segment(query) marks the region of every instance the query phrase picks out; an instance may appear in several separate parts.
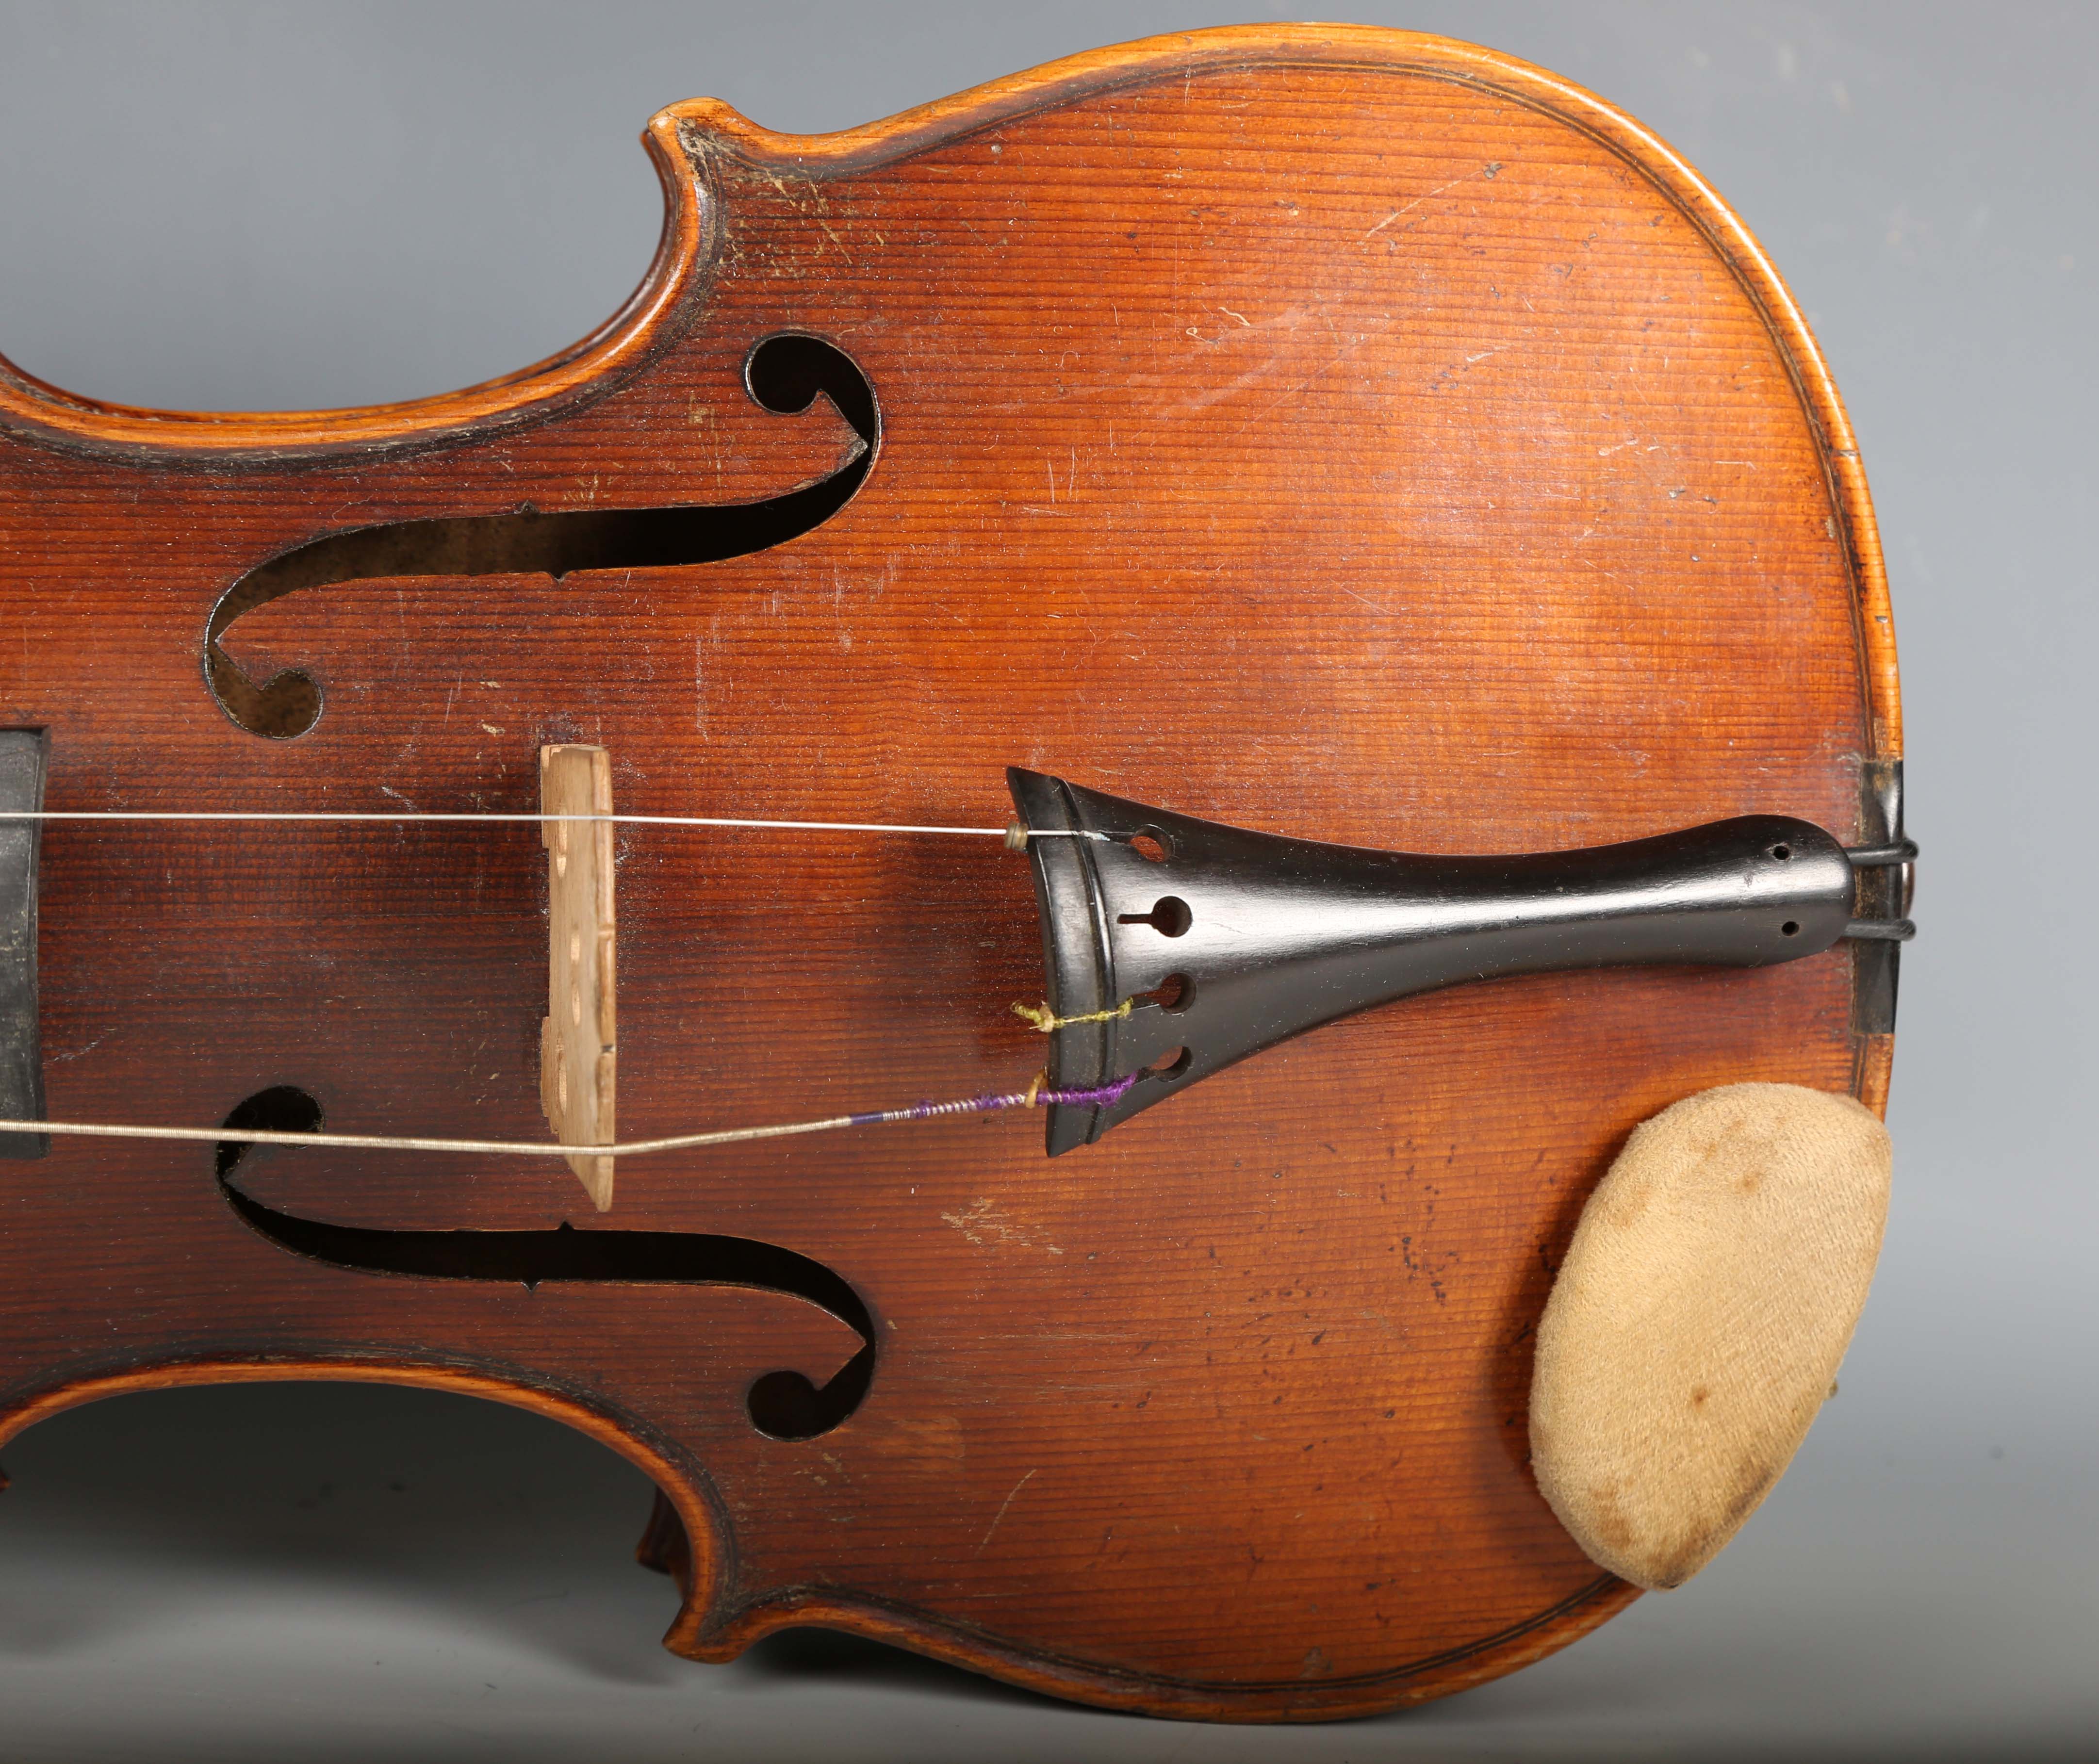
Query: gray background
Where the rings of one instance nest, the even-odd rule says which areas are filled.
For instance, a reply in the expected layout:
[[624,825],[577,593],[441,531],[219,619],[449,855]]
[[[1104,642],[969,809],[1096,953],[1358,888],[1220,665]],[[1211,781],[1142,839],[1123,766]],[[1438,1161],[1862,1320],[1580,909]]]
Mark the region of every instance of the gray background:
[[[68,1414],[11,1446],[0,1517],[0,1757],[7,1759],[1046,1759],[2051,1758],[2099,1748],[2099,1308],[2092,1265],[2099,1204],[2077,1092],[2093,1062],[2089,763],[2098,10],[2082,5],[1356,4],[1347,15],[1477,40],[1573,76],[1657,129],[1703,170],[1760,235],[1809,311],[1856,420],[1889,550],[1909,717],[1912,825],[1927,847],[1892,1107],[1899,1186],[1884,1264],[1836,1401],[1764,1511],[1710,1571],[1529,1672],[1413,1714],[1297,1733],[1193,1728],[1072,1710],[876,1647],[821,1636],[780,1639],[729,1669],[700,1669],[658,1651],[672,1593],[630,1564],[647,1490],[622,1461],[546,1422],[430,1393],[313,1386],[152,1394]],[[517,368],[592,328],[638,279],[655,241],[658,196],[633,136],[656,106],[706,92],[784,130],[847,126],[1068,52],[1154,31],[1292,13],[1221,2],[606,4],[0,5],[0,347],[27,370],[79,392],[137,403],[231,408],[338,405],[426,394]]]

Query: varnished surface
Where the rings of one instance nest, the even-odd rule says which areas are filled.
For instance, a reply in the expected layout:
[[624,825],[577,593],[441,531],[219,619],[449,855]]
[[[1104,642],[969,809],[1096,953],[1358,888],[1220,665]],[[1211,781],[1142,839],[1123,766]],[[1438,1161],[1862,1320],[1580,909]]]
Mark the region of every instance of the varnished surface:
[[[665,256],[623,322],[535,378],[354,420],[159,418],[0,384],[0,552],[11,644],[0,646],[0,721],[51,729],[53,807],[533,807],[540,742],[605,744],[623,811],[997,825],[1007,763],[1261,829],[1428,852],[1590,845],[1758,810],[1856,831],[1859,760],[1899,751],[1891,638],[1864,481],[1813,346],[1746,235],[1666,150],[1585,95],[1496,56],[1398,34],[1305,27],[1203,34],[1089,56],[851,136],[781,139],[706,104],[666,112],[652,130],[673,200]],[[792,1296],[726,1287],[518,1285],[377,1278],[291,1256],[240,1223],[200,1155],[74,1142],[1,1190],[0,1383],[14,1421],[129,1382],[332,1370],[463,1383],[564,1414],[642,1458],[679,1506],[696,1564],[674,1647],[719,1658],[778,1622],[821,1619],[1102,1702],[1246,1718],[1349,1713],[1463,1687],[1563,1644],[1623,1603],[1544,1508],[1525,1463],[1529,1334],[1581,1200],[1635,1123],[1695,1089],[1755,1078],[1885,1095],[1886,1049],[1853,1037],[1843,951],[1768,971],[1543,976],[1415,1000],[1274,1050],[1053,1165],[1034,1122],[994,1118],[625,1164],[608,1230],[721,1233],[791,1247],[850,1280],[877,1322],[874,1384],[843,1427],[801,1443],[759,1435],[741,1393],[775,1367],[826,1379],[860,1344],[838,1319]],[[53,825],[46,830],[42,970],[51,1115],[201,1124],[272,1084],[308,1089],[343,1131],[531,1134],[546,927],[531,829],[212,832]],[[623,1132],[634,1137],[1025,1086],[1041,1042],[1005,1006],[1041,990],[1025,868],[992,842],[631,831],[620,840]],[[197,645],[215,598],[260,558],[345,526],[514,509],[755,500],[837,471],[856,441],[829,408],[771,415],[739,383],[752,344],[787,329],[829,339],[860,363],[881,401],[882,451],[859,495],[828,523],[775,551],[687,570],[356,583],[297,593],[237,621],[225,641],[252,675],[305,666],[327,695],[312,734],[271,744],[235,728],[204,691]],[[243,1166],[249,1193],[307,1218],[396,1230],[593,1228],[565,1169],[286,1153]]]

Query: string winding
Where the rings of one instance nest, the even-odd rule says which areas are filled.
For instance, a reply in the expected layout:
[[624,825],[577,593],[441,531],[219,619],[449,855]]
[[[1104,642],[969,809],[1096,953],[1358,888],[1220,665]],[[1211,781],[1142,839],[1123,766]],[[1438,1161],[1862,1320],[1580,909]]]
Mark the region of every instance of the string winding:
[[297,1146],[329,1149],[411,1150],[430,1153],[567,1157],[580,1152],[625,1157],[795,1136],[856,1127],[917,1121],[1036,1106],[1110,1107],[1120,1100],[1142,1075],[1134,1074],[1103,1086],[1052,1089],[1039,1076],[1027,1090],[833,1116],[810,1121],[715,1131],[596,1146],[576,1146],[543,1141],[481,1140],[313,1133],[223,1128],[202,1128],[0,1120],[0,1133]]

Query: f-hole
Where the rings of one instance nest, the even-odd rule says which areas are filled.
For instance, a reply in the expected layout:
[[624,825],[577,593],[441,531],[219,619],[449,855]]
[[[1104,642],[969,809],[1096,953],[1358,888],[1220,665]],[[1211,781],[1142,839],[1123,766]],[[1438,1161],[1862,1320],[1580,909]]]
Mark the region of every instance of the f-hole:
[[[813,1438],[836,1427],[856,1410],[869,1388],[876,1360],[875,1326],[865,1302],[843,1278],[816,1260],[777,1246],[733,1237],[657,1231],[575,1230],[565,1224],[552,1230],[397,1230],[332,1225],[271,1208],[243,1192],[233,1179],[251,1146],[227,1140],[216,1146],[216,1174],[221,1193],[235,1213],[262,1237],[288,1252],[362,1273],[521,1283],[532,1287],[549,1281],[729,1285],[791,1295],[823,1309],[860,1335],[863,1347],[821,1388],[799,1370],[777,1370],[756,1378],[745,1395],[753,1427],[771,1437],[794,1441]],[[282,1084],[254,1093],[235,1107],[222,1124],[227,1130],[308,1133],[319,1130],[324,1115],[317,1099],[297,1087]]]
[[489,575],[673,567],[716,562],[766,550],[815,530],[847,505],[865,482],[879,449],[880,414],[871,385],[856,363],[833,344],[792,332],[762,340],[745,362],[745,385],[754,402],[774,414],[799,414],[825,394],[860,441],[852,460],[828,477],[792,492],[750,504],[540,512],[527,505],[512,513],[390,522],[326,534],[260,563],[235,581],[213,609],[204,637],[203,666],[209,691],[233,723],[257,736],[286,740],[310,730],[323,708],[319,684],[306,671],[286,669],[257,685],[219,647],[222,634],[242,615],[292,591],[377,578]]

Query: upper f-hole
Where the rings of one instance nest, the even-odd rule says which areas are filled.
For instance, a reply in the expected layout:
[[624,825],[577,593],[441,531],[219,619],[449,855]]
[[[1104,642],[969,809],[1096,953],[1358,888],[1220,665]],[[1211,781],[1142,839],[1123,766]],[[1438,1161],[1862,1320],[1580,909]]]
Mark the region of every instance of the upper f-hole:
[[[858,366],[833,343],[791,332],[763,338],[747,355],[742,372],[748,395],[763,409],[782,416],[806,411],[821,393],[854,432],[858,442],[839,467],[813,484],[757,501],[735,504],[684,504],[547,511],[518,504],[503,512],[390,521],[323,534],[257,564],[230,586],[211,612],[204,636],[203,669],[210,693],[231,721],[253,734],[283,740],[306,733],[322,714],[321,687],[309,671],[286,668],[261,684],[251,680],[221,646],[220,639],[240,616],[289,592],[382,577],[448,578],[677,567],[716,562],[769,549],[814,530],[842,509],[864,483],[879,449],[879,411],[873,387]],[[486,501],[488,491],[463,478],[460,496]]]

